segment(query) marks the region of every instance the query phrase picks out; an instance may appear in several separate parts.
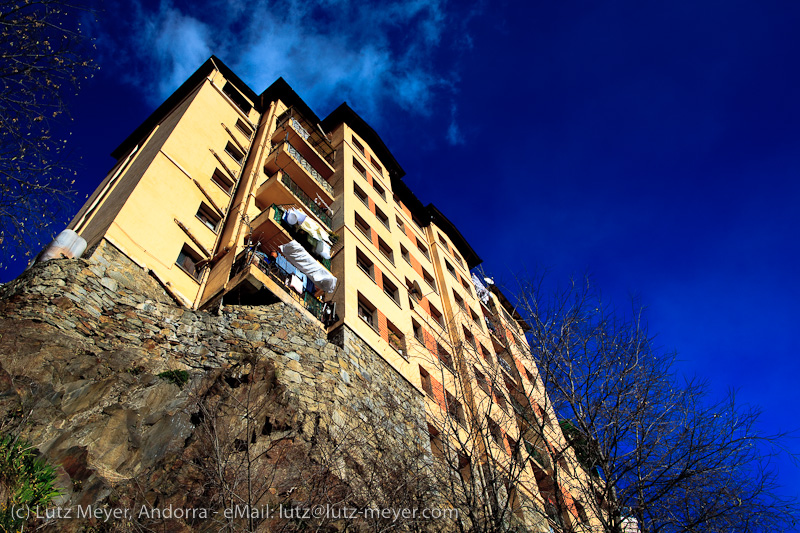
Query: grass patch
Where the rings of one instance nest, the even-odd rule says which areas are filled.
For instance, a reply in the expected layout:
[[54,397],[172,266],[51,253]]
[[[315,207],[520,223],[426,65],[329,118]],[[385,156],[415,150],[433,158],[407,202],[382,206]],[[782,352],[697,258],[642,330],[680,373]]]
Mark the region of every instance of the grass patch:
[[189,379],[189,373],[184,370],[170,370],[157,374],[158,377],[175,384],[182,389]]
[[17,516],[12,510],[23,508],[29,509],[37,507],[45,508],[60,492],[54,485],[56,478],[55,468],[36,455],[33,447],[24,441],[6,435],[0,441],[0,531],[21,531],[25,524],[26,520]]

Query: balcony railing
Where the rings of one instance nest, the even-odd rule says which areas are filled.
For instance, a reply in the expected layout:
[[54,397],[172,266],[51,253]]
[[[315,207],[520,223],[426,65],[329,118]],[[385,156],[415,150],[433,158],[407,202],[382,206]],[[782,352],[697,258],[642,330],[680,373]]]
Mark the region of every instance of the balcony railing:
[[290,276],[295,273],[280,265],[281,263],[290,269],[294,268],[285,259],[281,254],[278,254],[278,259],[274,260],[263,254],[257,253],[247,250],[240,254],[233,266],[232,273],[235,274],[242,271],[250,265],[254,265],[262,272],[275,281],[280,287],[285,288],[285,292],[291,296],[314,316],[322,322],[324,315],[324,303],[312,294],[304,290],[302,295],[298,294],[284,285],[286,279]]
[[497,360],[503,370],[505,370],[509,375],[513,375],[511,365],[504,359],[498,354]]
[[334,165],[334,152],[332,147],[328,141],[317,132],[313,134],[304,128],[299,120],[292,115],[292,110],[290,108],[277,119],[277,128],[287,125],[297,132],[318,154],[330,164]]
[[309,162],[304,158],[300,152],[287,141],[282,141],[272,147],[270,154],[279,149],[282,145],[286,145],[286,151],[300,166],[304,168],[321,187],[333,197],[334,193],[333,187],[329,184]]
[[281,174],[280,180],[294,195],[298,197],[305,206],[325,224],[326,224],[330,230],[332,223],[331,217],[319,206],[315,203],[313,199],[309,196],[283,171]]
[[288,120],[289,125],[296,131],[298,132],[303,139],[308,141],[311,134],[302,127],[299,121],[292,117],[289,117]]

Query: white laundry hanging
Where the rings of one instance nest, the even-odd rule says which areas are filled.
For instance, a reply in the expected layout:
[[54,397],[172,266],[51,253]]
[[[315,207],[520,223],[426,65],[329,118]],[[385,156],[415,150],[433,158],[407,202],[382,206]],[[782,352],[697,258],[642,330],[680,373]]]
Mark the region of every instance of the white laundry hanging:
[[334,292],[337,282],[337,278],[333,275],[307,252],[297,241],[293,240],[292,241],[279,247],[281,252],[286,259],[294,266],[309,277],[315,285],[328,293]]

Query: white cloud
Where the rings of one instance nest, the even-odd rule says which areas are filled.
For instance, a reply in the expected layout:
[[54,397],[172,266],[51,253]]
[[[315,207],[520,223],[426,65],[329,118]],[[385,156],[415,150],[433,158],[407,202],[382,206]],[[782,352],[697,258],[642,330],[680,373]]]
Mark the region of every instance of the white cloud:
[[451,116],[446,138],[449,144],[454,145],[460,145],[465,143],[465,139],[456,119],[457,111],[456,104],[451,104]]
[[[408,112],[427,115],[433,101],[452,86],[452,81],[435,67],[437,53],[448,53],[442,44],[448,31],[463,39],[463,29],[448,23],[444,0],[398,0],[371,5],[353,0],[291,0],[280,2],[261,0],[246,3],[238,0],[205,0],[191,4],[191,13],[168,0],[151,10],[131,0],[115,0],[124,3],[113,10],[129,13],[125,32],[106,29],[98,40],[113,49],[113,60],[127,80],[148,91],[153,104],[161,102],[212,54],[217,55],[255,91],[259,93],[281,75],[314,108],[325,114],[345,99],[369,121],[380,121],[381,111],[389,102]],[[460,135],[454,121],[448,131],[448,138],[459,139]]]

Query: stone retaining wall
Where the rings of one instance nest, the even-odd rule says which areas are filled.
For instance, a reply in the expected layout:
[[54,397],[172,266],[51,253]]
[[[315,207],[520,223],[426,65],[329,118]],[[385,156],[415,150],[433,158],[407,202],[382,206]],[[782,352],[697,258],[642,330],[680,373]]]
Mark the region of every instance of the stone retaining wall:
[[[110,245],[90,260],[62,259],[36,265],[15,281],[0,287],[0,389],[3,431],[17,430],[59,468],[65,503],[108,503],[119,496],[120,487],[144,476],[153,487],[148,490],[166,500],[189,502],[183,483],[192,486],[190,465],[206,460],[199,428],[204,424],[198,404],[218,406],[239,394],[242,382],[258,392],[260,433],[252,435],[252,446],[275,446],[277,435],[320,465],[322,456],[347,442],[365,442],[364,451],[336,459],[325,471],[343,480],[353,471],[352,458],[376,454],[391,457],[411,456],[407,465],[421,466],[430,455],[423,395],[350,330],[340,329],[341,347],[329,342],[323,327],[282,302],[266,306],[226,306],[215,314],[179,307],[158,282]],[[163,377],[168,369],[188,372],[186,385]],[[23,424],[15,424],[18,412],[30,412]],[[177,460],[174,480],[165,474]],[[226,411],[232,427],[238,416]]]

